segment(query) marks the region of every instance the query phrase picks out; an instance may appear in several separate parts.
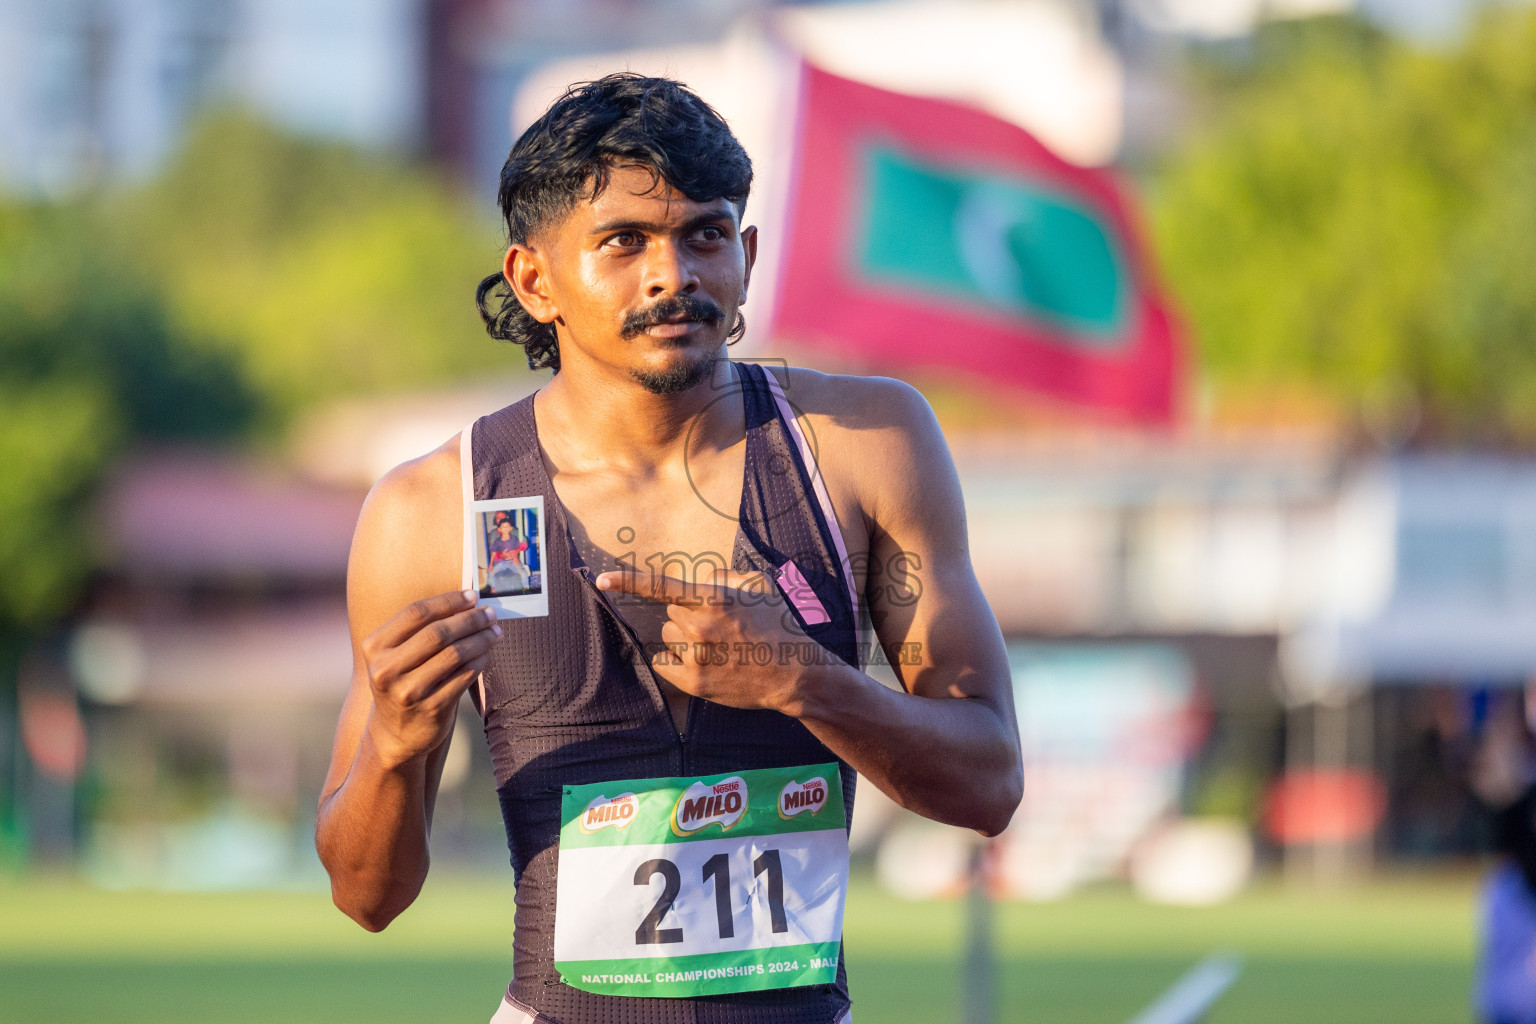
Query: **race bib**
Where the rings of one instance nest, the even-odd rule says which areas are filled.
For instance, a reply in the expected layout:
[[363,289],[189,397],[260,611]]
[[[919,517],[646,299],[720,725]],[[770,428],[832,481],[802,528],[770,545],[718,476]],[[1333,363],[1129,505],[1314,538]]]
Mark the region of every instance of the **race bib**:
[[566,985],[595,993],[648,997],[684,997],[830,983],[836,979],[849,863],[844,805],[836,763],[797,768],[755,770],[698,778],[629,780],[563,788],[554,949],[555,965]]

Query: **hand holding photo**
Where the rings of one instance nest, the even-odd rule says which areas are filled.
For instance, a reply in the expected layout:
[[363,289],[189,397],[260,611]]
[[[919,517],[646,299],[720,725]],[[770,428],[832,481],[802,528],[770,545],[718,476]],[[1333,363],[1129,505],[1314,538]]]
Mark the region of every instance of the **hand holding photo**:
[[544,587],[543,496],[474,501],[466,511],[465,574],[469,584],[478,593],[478,604],[494,607],[502,619],[548,615],[548,602]]

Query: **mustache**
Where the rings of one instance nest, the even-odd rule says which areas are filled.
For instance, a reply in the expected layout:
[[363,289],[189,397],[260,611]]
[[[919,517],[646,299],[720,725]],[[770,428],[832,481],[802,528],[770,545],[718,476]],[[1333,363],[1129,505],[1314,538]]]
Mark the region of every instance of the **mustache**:
[[647,308],[634,311],[626,315],[621,326],[621,337],[628,339],[662,323],[685,321],[694,321],[715,325],[724,320],[724,314],[720,307],[710,299],[687,294],[681,294],[664,298]]

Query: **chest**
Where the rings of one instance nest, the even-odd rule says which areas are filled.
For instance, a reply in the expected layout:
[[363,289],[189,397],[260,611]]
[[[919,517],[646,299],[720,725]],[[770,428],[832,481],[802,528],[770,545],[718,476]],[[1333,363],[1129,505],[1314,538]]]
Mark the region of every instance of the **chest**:
[[695,582],[711,583],[714,570],[730,568],[738,532],[737,514],[741,490],[744,446],[707,460],[692,459],[690,464],[640,476],[608,470],[552,473],[551,482],[565,509],[571,538],[582,558],[594,573],[616,568],[664,574]]
[[[823,489],[787,485],[788,480],[800,481],[799,473],[762,440],[744,436],[730,447],[687,458],[643,474],[608,467],[550,466],[550,482],[565,511],[572,545],[592,573],[618,569],[662,575],[696,584],[712,584],[734,566],[737,546],[748,542],[743,532],[760,535],[792,550],[798,545],[786,536],[802,536],[808,511],[814,505],[840,535],[857,591],[862,594],[870,539],[856,499],[837,472],[823,474]],[[616,609],[645,644],[657,642],[667,617],[665,605],[624,594]],[[760,495],[771,490],[768,508],[751,501],[743,508],[744,494]],[[834,432],[828,429],[822,454],[835,457]],[[740,516],[747,515],[753,529],[743,531]],[[776,478],[764,484],[765,473]],[[792,532],[798,520],[802,533]]]
[[[608,469],[554,471],[550,480],[565,510],[571,540],[581,558],[593,573],[618,569],[669,576],[692,583],[712,584],[723,580],[722,572],[731,568],[738,532],[738,512],[745,461],[745,442],[708,457],[699,457],[643,475]],[[659,644],[667,615],[666,605],[630,595],[616,595],[612,603],[643,644]]]

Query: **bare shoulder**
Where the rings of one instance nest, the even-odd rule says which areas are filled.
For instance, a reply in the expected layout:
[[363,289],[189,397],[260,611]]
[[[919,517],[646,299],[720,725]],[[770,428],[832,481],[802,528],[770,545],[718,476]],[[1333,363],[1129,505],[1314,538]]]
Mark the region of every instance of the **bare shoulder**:
[[[444,512],[455,512],[461,500],[461,473],[459,457],[459,434],[453,437],[432,451],[394,467],[375,483],[365,503],[365,513],[391,520],[413,520],[419,525],[425,525],[441,517]],[[454,509],[444,509],[444,505],[453,505]]]
[[923,431],[934,422],[930,407],[921,393],[905,382],[887,377],[830,374],[808,368],[771,366],[769,370],[780,383],[786,397],[799,415],[826,422],[833,429],[850,432],[893,429]]
[[887,377],[829,374],[801,367],[773,367],[769,370],[780,380],[786,398],[811,437],[824,477],[854,498],[868,520],[877,523],[903,509],[921,493],[925,482],[952,478],[954,472],[948,449],[931,407],[921,393],[907,383]]
[[457,588],[460,584],[462,503],[458,435],[432,451],[393,468],[373,486],[364,504],[353,539],[348,572],[348,602],[354,630],[365,635],[407,604],[422,598]]

